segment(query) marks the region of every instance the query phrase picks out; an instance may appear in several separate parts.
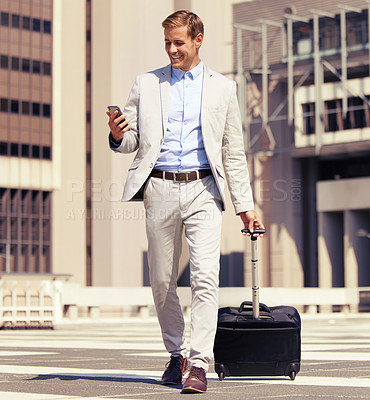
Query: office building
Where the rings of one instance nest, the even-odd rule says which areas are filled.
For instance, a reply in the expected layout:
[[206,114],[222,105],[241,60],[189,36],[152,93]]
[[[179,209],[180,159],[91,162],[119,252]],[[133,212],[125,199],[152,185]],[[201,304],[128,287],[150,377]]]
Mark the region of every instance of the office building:
[[370,173],[369,66],[369,5],[366,1],[356,0],[339,2],[332,0],[294,1],[255,1],[233,6],[235,28],[234,61],[237,70],[250,164],[254,166],[255,185],[259,188],[256,193],[264,213],[264,219],[271,232],[266,239],[264,259],[269,260],[264,270],[263,283],[267,286],[308,286],[356,288],[370,286],[369,244],[368,237],[370,218]]

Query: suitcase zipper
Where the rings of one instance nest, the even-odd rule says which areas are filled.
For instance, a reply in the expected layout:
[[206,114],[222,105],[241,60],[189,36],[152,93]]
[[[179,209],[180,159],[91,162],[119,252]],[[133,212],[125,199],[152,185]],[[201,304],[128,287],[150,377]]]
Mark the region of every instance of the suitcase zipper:
[[294,327],[274,328],[267,328],[263,327],[259,328],[245,328],[227,327],[219,327],[216,329],[221,330],[231,331],[246,332],[261,332],[263,329],[263,332],[274,332],[279,331],[281,332],[286,331],[288,332],[296,330],[299,331],[299,327]]

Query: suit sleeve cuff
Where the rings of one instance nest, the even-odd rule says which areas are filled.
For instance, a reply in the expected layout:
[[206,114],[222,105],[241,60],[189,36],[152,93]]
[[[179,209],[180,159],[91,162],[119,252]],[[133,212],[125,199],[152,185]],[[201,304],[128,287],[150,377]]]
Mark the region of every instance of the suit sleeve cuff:
[[114,139],[111,132],[109,134],[109,144],[111,148],[118,148],[121,144],[123,139],[122,139],[118,142]]

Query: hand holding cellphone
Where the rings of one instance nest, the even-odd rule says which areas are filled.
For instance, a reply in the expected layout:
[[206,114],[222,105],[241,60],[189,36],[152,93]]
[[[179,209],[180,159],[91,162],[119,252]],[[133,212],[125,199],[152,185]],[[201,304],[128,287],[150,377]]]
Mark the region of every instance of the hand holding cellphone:
[[[116,119],[122,116],[122,112],[119,106],[107,106],[108,110],[111,115],[117,110],[118,112],[115,118]],[[120,129],[123,129],[127,127],[128,123],[127,123]],[[126,121],[126,119],[122,119],[124,120],[120,121],[120,124]]]

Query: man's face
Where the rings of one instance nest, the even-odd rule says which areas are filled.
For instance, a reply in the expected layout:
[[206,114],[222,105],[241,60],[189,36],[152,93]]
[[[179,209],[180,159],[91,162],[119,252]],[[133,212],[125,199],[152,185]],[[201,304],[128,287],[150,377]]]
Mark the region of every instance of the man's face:
[[187,26],[177,27],[165,28],[164,32],[165,40],[165,48],[170,60],[172,67],[177,69],[181,69],[185,71],[188,71],[195,67],[200,61],[198,53],[203,40],[203,36],[200,32],[193,40],[189,34],[188,35]]

